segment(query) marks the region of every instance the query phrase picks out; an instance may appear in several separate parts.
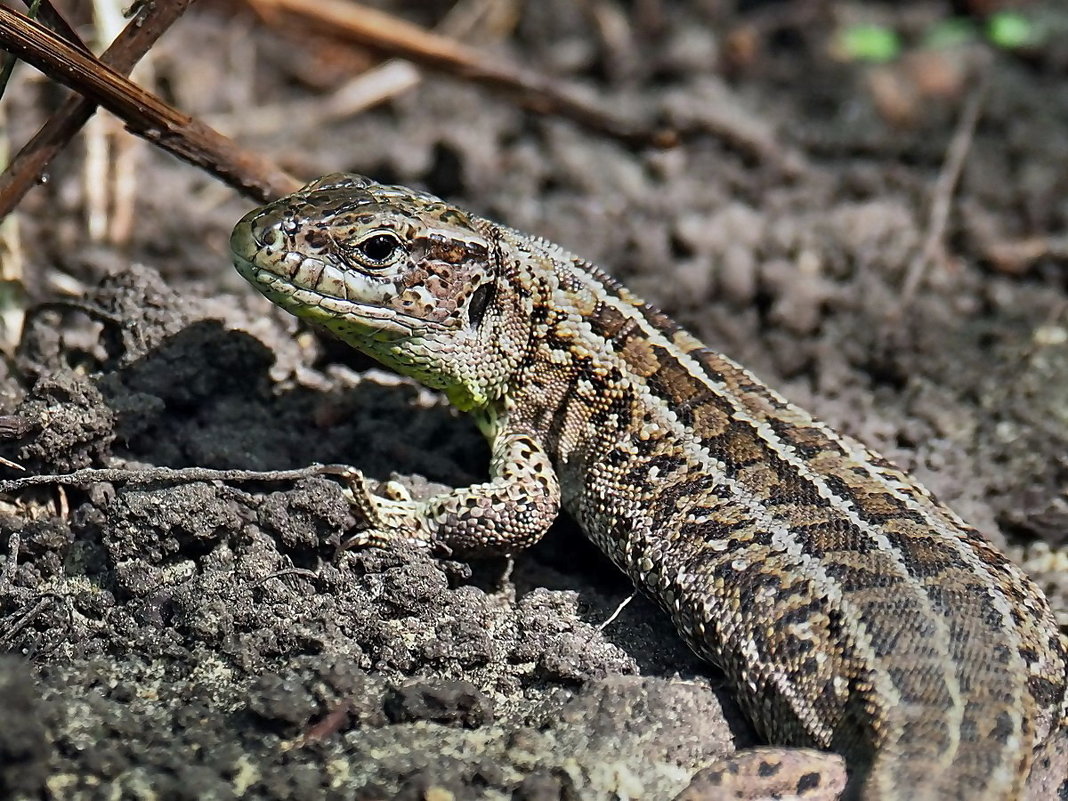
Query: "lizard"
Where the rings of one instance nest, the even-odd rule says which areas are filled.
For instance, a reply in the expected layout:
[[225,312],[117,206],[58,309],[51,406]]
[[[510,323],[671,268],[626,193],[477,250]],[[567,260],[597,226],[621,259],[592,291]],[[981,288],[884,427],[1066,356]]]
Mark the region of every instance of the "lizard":
[[473,418],[491,444],[490,480],[417,501],[392,482],[376,492],[357,470],[348,471],[346,493],[367,524],[348,544],[384,547],[402,541],[448,553],[515,553],[537,542],[563,507],[600,549],[670,616],[682,638],[698,655],[721,668],[750,720],[773,744],[838,752],[849,767],[848,797],[876,801],[1023,798],[1035,749],[1068,731],[1068,645],[1043,594],[1016,565],[917,482],[878,454],[800,409],[593,265],[556,245],[460,209],[432,195],[350,174],[333,174],[246,215],[230,237],[234,266],[265,297],[397,371],[441,392]]

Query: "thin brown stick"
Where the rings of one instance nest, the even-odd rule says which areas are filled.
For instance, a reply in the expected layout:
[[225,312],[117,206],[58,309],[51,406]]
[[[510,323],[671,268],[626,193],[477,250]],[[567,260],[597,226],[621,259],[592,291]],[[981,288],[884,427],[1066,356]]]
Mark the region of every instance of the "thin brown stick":
[[262,482],[295,481],[310,477],[326,475],[346,475],[352,470],[348,466],[314,464],[300,469],[271,471],[221,470],[205,468],[178,468],[156,467],[133,470],[121,468],[87,468],[64,474],[34,475],[15,479],[0,481],[0,492],[12,492],[36,486],[58,485],[85,488],[94,484],[105,483],[144,485],[217,481],[230,482]]
[[319,721],[307,729],[299,741],[301,746],[306,746],[323,741],[334,735],[339,733],[346,724],[353,709],[352,701],[346,699],[341,701]]
[[[0,177],[0,220],[11,212],[30,188],[38,182],[52,160],[84,125],[96,109],[96,104],[90,100],[75,94],[65,100],[33,138],[16,154]],[[128,74],[133,67],[158,39],[182,14],[194,0],[159,0],[159,2],[140,4],[136,15],[101,56],[100,60],[122,74]],[[62,30],[48,23],[75,46],[88,53],[88,49],[72,29]]]
[[0,46],[43,72],[51,78],[72,88],[122,119],[129,131],[156,144],[182,160],[208,171],[229,185],[260,202],[277,198],[298,188],[299,182],[279,167],[263,157],[241,149],[234,142],[203,123],[179,111],[130,81],[113,69],[78,51],[55,35],[22,15],[0,6]]
[[377,52],[404,58],[425,67],[473,81],[516,98],[521,105],[541,113],[556,114],[591,129],[636,146],[672,147],[679,139],[673,131],[652,128],[622,119],[586,100],[579,98],[568,88],[546,75],[495,59],[445,36],[431,32],[394,16],[365,6],[340,0],[248,0],[267,20],[282,19],[299,21],[319,33],[360,45]]
[[953,198],[978,122],[989,83],[989,69],[983,68],[978,84],[967,99],[961,114],[937,180],[933,189],[928,218],[927,230],[922,247],[910,265],[901,291],[900,306],[905,307],[911,302],[929,267],[944,250],[944,237]]

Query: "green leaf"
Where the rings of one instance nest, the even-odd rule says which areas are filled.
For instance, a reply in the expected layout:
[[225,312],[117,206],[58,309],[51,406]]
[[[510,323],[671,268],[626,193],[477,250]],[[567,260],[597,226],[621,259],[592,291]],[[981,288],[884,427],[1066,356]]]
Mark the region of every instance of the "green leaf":
[[895,31],[879,25],[871,24],[858,24],[842,30],[838,37],[838,49],[849,60],[883,63],[895,59],[901,51],[901,43]]
[[1037,26],[1025,16],[1017,12],[1009,11],[1003,11],[992,14],[987,20],[987,35],[991,43],[1000,48],[1011,50],[1038,44],[1042,38],[1041,32]]

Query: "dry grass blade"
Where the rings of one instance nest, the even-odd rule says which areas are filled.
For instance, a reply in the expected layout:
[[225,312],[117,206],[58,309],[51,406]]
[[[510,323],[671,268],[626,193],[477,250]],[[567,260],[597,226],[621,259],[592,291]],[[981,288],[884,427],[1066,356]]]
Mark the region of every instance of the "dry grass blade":
[[618,117],[575,95],[573,91],[546,75],[492,58],[445,36],[431,32],[384,12],[341,0],[247,0],[268,22],[287,23],[298,21],[318,33],[345,40],[381,53],[404,58],[423,66],[482,84],[516,98],[521,105],[540,113],[558,115],[596,131],[637,146],[671,147],[678,141],[674,132],[646,127]]
[[81,52],[24,16],[0,6],[0,46],[43,72],[53,79],[73,89],[122,119],[128,130],[156,144],[182,160],[207,170],[238,190],[259,201],[269,200],[295,190],[300,182],[267,159],[239,148],[234,142],[211,128],[174,108],[132,83],[116,70]]

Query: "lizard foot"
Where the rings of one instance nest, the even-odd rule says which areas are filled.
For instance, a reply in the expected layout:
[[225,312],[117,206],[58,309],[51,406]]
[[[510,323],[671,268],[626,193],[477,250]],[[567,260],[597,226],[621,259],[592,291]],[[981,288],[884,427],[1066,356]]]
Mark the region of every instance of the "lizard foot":
[[430,547],[435,543],[425,524],[424,504],[413,499],[407,489],[397,481],[384,482],[375,493],[369,488],[367,479],[360,470],[347,466],[331,466],[325,471],[340,478],[345,484],[344,494],[365,526],[341,543],[339,550],[370,546],[380,548],[403,542],[422,547]]

